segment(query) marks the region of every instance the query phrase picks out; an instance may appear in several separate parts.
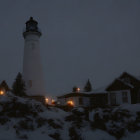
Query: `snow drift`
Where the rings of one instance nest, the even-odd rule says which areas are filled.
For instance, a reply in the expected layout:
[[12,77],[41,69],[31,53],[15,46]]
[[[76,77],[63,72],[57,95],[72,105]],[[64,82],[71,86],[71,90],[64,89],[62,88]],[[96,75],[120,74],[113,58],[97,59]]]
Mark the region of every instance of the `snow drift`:
[[30,99],[18,97],[11,94],[7,96],[0,96],[0,140],[17,140],[21,139],[38,140],[38,139],[43,140],[102,140],[113,140],[120,139],[125,140],[138,139],[140,135],[140,104],[134,105],[123,105],[118,107],[112,108],[98,108],[94,109],[80,108],[75,108],[70,110],[62,109],[55,107],[45,106],[39,102]]

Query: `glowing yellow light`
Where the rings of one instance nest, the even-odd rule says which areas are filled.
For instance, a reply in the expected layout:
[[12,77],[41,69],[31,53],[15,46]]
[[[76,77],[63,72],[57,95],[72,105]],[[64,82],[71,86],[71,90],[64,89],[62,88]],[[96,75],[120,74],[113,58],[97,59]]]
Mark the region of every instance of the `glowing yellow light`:
[[71,106],[75,106],[74,105],[73,101],[69,100],[71,101],[67,101],[67,104]]
[[45,100],[47,104],[49,101],[49,99],[47,98]]
[[77,88],[77,92],[80,92],[80,88]]
[[4,93],[4,91],[2,89],[0,92],[0,95],[3,95]]
[[56,103],[55,102],[54,98],[53,100],[52,98],[52,104]]

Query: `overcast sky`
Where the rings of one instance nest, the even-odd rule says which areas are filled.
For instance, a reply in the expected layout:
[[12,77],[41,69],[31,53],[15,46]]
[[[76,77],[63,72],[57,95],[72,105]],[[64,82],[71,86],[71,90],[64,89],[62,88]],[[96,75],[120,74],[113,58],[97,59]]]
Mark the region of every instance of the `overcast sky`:
[[41,54],[47,94],[58,95],[69,92],[71,91],[73,86],[77,85],[78,87],[83,88],[88,78],[89,78],[94,89],[107,85],[120,75],[122,72],[126,71],[136,76],[140,76],[140,0],[1,0],[0,3],[0,80],[6,80],[10,86],[13,82],[18,72],[22,72],[24,40],[22,34],[23,29],[27,20],[32,16],[37,20],[42,31],[42,36],[40,40],[41,44]]

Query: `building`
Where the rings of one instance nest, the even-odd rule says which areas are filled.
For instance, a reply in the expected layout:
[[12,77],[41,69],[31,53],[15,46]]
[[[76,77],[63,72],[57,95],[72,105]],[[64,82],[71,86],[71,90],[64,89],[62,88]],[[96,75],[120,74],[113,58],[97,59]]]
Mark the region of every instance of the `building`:
[[23,78],[25,82],[27,95],[32,96],[36,98],[38,97],[36,96],[44,96],[46,92],[45,89],[44,81],[43,76],[41,61],[40,50],[40,38],[42,34],[39,29],[38,26],[38,22],[36,21],[31,17],[30,18],[26,23],[26,27],[24,33],[23,31],[24,43],[24,50],[23,67]]
[[71,92],[73,93],[70,93],[57,97],[57,99],[60,105],[69,105],[75,107],[81,106],[84,107],[88,107],[90,102],[89,99],[89,95],[85,93],[75,92]]
[[111,105],[119,105],[125,103],[133,104],[140,103],[140,80],[137,78],[125,72],[121,75],[121,76],[114,80],[106,89],[106,90],[108,93],[108,104]]
[[105,93],[101,92],[103,93],[91,92],[90,93],[86,92],[74,92],[70,93],[60,96],[57,97],[59,104],[63,106],[68,105],[70,105],[74,107],[80,107],[78,106],[85,107],[102,107],[107,105],[108,104],[107,99],[108,101],[107,94],[108,93],[103,92]]
[[75,107],[80,107],[78,106],[85,107],[100,107],[105,106],[109,103],[107,102],[108,100],[107,92],[105,91],[101,92],[103,91],[100,90],[84,92],[80,92],[80,88],[75,87],[73,90],[73,92],[66,94],[57,97],[59,104],[63,106],[68,105]]
[[5,80],[3,80],[0,85],[0,95],[5,95],[11,91],[11,90]]
[[127,103],[128,104],[133,104],[140,103],[140,80],[137,78],[125,72],[121,75],[121,76],[114,80],[110,85],[103,89],[90,91],[91,92],[74,92],[63,95],[58,97],[58,102],[59,100],[60,105],[71,105],[75,107],[81,106],[84,107],[97,107],[114,106],[119,105]]
[[108,93],[104,91],[100,92],[93,92],[89,95],[90,107],[104,107],[108,105]]

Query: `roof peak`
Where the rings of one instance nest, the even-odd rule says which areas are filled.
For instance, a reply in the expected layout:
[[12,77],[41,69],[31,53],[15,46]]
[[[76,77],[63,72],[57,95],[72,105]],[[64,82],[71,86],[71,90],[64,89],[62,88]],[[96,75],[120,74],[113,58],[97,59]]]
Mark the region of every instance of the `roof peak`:
[[33,20],[33,17],[31,15],[30,20]]

